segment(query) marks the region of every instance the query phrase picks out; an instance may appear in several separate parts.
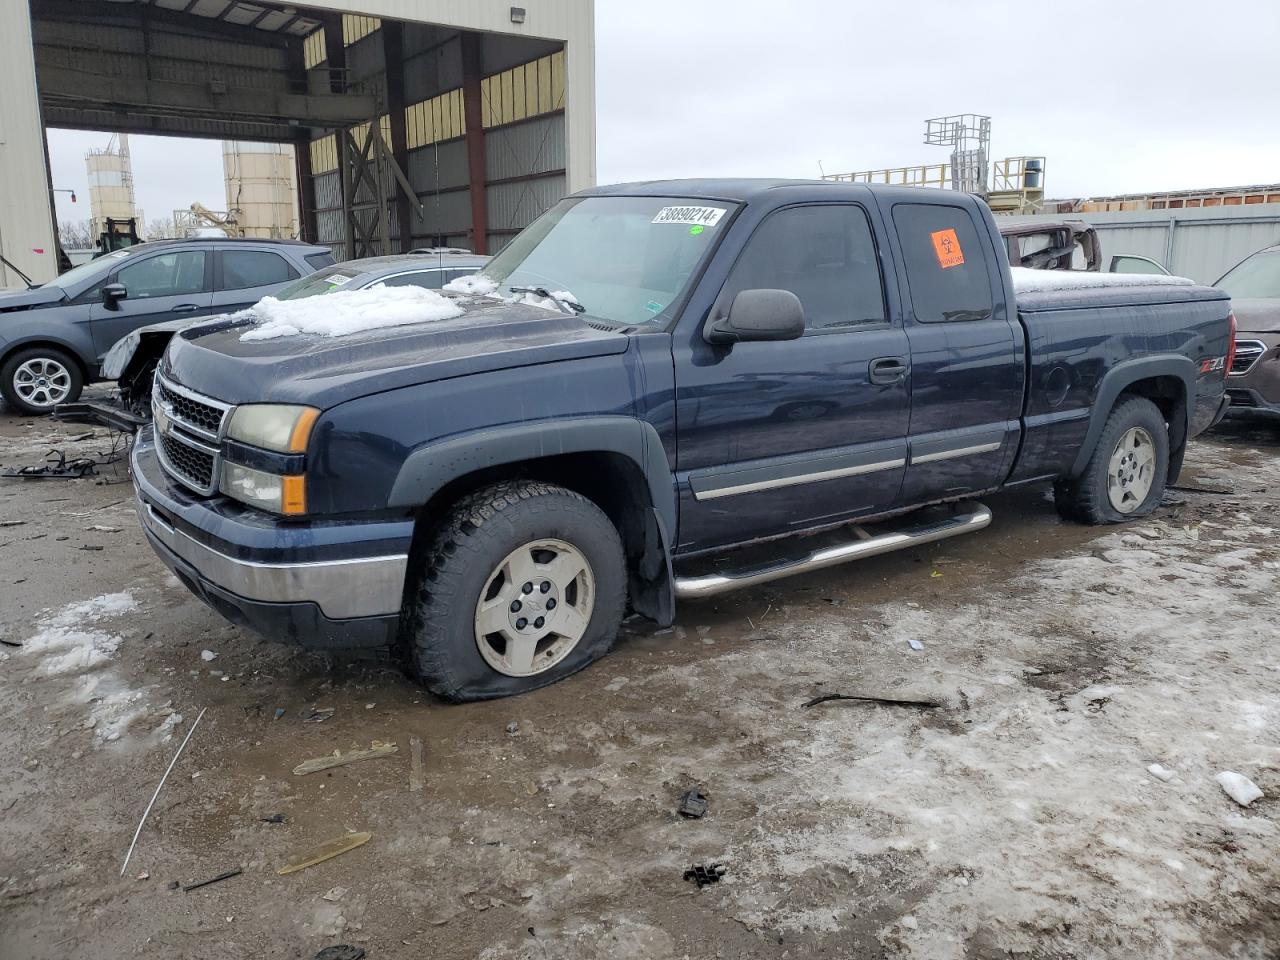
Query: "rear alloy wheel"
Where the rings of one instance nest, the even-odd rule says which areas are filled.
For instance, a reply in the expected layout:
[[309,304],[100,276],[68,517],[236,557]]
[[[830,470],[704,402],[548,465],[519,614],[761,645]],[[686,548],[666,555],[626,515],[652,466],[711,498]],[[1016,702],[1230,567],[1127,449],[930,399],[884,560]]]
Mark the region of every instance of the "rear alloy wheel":
[[82,378],[77,364],[63,352],[52,348],[32,348],[18,352],[8,359],[0,372],[0,391],[8,403],[21,413],[38,415],[50,413],[57,404],[78,400],[82,387]]
[[1130,396],[1121,400],[1111,412],[1086,466],[1079,476],[1055,483],[1055,500],[1058,511],[1064,518],[1090,524],[1118,523],[1148,515],[1161,503],[1166,486],[1169,467],[1169,431],[1162,412],[1150,399]]
[[462,499],[426,543],[416,550],[412,568],[415,582],[409,593],[400,639],[403,654],[414,674],[435,694],[454,701],[487,699],[527,692],[569,676],[605,654],[616,636],[626,601],[626,569],[621,540],[611,521],[594,503],[568,489],[536,481],[502,482]]

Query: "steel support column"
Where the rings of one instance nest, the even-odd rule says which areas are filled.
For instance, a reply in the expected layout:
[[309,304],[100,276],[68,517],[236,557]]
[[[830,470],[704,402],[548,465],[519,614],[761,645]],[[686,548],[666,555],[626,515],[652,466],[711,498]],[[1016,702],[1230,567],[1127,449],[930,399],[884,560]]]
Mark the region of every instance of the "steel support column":
[[472,234],[472,250],[478,254],[487,254],[487,231],[486,171],[481,84],[483,77],[481,33],[463,32],[461,38],[464,118],[471,208]]
[[[395,21],[383,21],[381,30],[384,54],[387,99],[392,157],[402,171],[407,171],[409,166],[405,107],[405,83],[403,57],[403,24]],[[401,189],[395,192],[400,252],[407,253],[413,246],[413,217],[411,200]]]
[[343,37],[342,14],[325,14],[320,18],[323,25],[326,51],[326,64],[329,71],[331,93],[344,93],[346,84],[346,50]]

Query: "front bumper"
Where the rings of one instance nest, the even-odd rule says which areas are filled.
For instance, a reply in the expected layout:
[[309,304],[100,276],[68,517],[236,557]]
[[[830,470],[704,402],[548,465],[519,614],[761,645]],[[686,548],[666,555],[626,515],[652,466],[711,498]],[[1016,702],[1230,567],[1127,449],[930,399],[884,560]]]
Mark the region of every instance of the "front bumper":
[[1256,354],[1240,372],[1233,372],[1227,379],[1227,393],[1232,403],[1226,414],[1232,418],[1248,418],[1272,420],[1280,419],[1280,334],[1243,332],[1237,335],[1238,350],[1248,345]]
[[140,430],[131,455],[138,514],[145,534],[158,556],[194,594],[229,620],[274,638],[285,639],[309,646],[377,645],[389,642],[397,628],[412,534],[412,521],[367,522],[282,521],[223,498],[198,499],[163,473],[157,455],[151,426]]

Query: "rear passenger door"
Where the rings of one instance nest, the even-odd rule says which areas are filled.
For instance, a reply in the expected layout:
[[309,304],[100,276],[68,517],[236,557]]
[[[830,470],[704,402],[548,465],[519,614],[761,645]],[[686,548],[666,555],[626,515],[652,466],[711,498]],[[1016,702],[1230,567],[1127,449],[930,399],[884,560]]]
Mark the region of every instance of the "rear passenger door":
[[213,307],[215,313],[232,312],[252,305],[300,276],[300,272],[282,255],[273,251],[258,249],[239,249],[223,247],[217,250],[215,257],[215,281]]
[[1024,342],[1016,318],[1016,305],[1004,302],[1003,263],[986,223],[964,206],[933,203],[897,203],[891,207],[906,288],[904,295],[911,360],[909,459],[901,500],[909,504],[998,486],[1017,452],[1025,378]]
[[786,207],[769,213],[755,228],[734,261],[709,315],[721,315],[739,292],[749,289],[784,289],[796,294],[804,310],[806,331],[799,340],[711,345],[697,328],[689,340],[674,344],[677,397],[677,437],[681,503],[679,541],[681,550],[704,550],[886,510],[895,504],[905,465],[909,367],[906,337],[883,286],[878,247],[866,209],[858,204],[811,203]]

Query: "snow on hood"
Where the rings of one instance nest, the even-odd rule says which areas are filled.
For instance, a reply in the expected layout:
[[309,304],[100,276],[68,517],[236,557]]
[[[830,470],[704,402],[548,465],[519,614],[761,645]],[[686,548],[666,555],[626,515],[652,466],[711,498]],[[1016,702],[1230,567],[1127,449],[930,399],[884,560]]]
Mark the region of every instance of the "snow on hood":
[[443,290],[448,293],[452,293],[475,296],[486,296],[495,293],[499,285],[497,282],[481,274],[477,273],[458,277],[444,285]]
[[339,337],[376,329],[456,318],[464,313],[462,306],[434,291],[412,286],[398,287],[375,286],[368,289],[338,292],[295,300],[281,300],[268,296],[248,309],[232,315],[232,319],[252,319],[259,323],[239,337],[243,341],[266,340],[301,334],[310,334],[327,337]]
[[1160,274],[1124,274],[1095,272],[1033,269],[1014,266],[1011,270],[1015,293],[1031,293],[1053,291],[1159,285],[1192,285],[1193,281],[1187,278]]
[[498,293],[499,283],[481,274],[472,274],[456,278],[443,286],[444,292],[472,296],[489,296],[514,304],[525,304],[563,312],[562,303],[580,303],[570,291],[547,291],[551,297],[544,297],[529,291],[504,297]]

